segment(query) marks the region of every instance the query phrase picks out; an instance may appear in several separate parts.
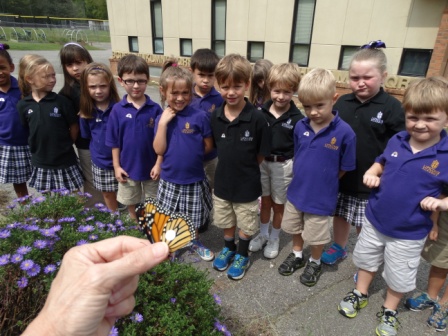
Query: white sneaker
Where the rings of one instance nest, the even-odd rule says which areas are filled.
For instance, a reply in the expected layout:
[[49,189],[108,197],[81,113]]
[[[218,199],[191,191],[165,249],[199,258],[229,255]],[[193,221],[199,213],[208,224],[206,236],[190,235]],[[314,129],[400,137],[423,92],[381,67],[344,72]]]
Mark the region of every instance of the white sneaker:
[[261,251],[268,240],[268,237],[264,236],[263,236],[260,234],[258,234],[255,238],[250,241],[249,250],[249,251],[254,252]]
[[274,238],[276,239],[269,239],[266,246],[264,250],[264,257],[271,259],[277,257],[279,253],[279,238]]

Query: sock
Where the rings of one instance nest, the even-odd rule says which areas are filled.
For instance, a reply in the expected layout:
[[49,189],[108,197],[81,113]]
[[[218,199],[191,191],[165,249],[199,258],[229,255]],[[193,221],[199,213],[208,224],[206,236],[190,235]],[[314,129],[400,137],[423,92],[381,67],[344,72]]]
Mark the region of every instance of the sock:
[[399,313],[398,312],[397,310],[394,310],[383,307],[384,309],[384,314],[389,313],[389,315],[391,315],[395,316]]
[[238,251],[237,253],[244,257],[248,257],[248,251],[250,240],[251,239],[244,239],[240,237],[239,236]]
[[279,236],[281,229],[278,229],[272,228],[270,236],[271,239],[275,239],[279,238]]
[[353,294],[354,292],[357,296],[362,297],[367,297],[368,295],[362,293],[356,289],[353,289]]
[[236,246],[234,238],[225,238],[227,237],[224,238],[225,242],[225,247],[226,247],[231,251],[236,251]]
[[296,258],[303,258],[303,251],[297,251],[293,250],[293,254],[294,253]]
[[319,259],[313,259],[310,255],[309,261],[312,262],[317,263],[315,264],[320,265],[321,263],[320,257]]
[[269,231],[270,221],[267,223],[261,223],[260,221],[260,233],[262,236],[269,237]]

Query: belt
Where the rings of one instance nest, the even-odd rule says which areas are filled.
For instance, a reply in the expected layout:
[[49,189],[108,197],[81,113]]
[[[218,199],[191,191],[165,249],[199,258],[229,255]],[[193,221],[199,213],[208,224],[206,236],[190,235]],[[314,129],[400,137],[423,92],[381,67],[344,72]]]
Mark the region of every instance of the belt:
[[292,157],[286,156],[276,155],[272,155],[264,158],[266,159],[264,160],[271,162],[284,162],[290,159],[292,159]]

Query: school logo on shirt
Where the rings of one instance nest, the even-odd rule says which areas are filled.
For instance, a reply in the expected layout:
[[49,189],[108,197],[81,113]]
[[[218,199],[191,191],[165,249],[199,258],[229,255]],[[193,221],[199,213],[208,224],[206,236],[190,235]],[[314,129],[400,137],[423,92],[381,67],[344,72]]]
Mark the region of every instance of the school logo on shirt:
[[391,156],[394,157],[398,157],[398,151],[397,153],[396,151],[392,153]]
[[215,104],[212,104],[210,108],[209,107],[208,112],[213,112],[215,110],[216,106]]
[[437,169],[439,165],[439,161],[434,159],[430,166],[426,165],[423,166],[422,169],[427,172],[431,174],[432,175],[437,176],[441,173]]
[[222,133],[221,138],[226,138],[226,137],[225,133]]
[[127,115],[126,113],[126,118],[131,118],[132,120],[132,116],[129,112]]
[[50,116],[53,117],[61,117],[61,114],[59,112],[57,107],[54,107],[53,112],[54,113],[50,113]]
[[337,143],[336,137],[333,137],[330,142],[330,143],[325,144],[324,146],[329,149],[334,150],[338,150],[339,146],[336,146],[336,141]]
[[303,135],[308,137],[310,134],[308,131],[305,131],[303,134]]
[[189,122],[186,122],[185,125],[184,130],[183,128],[182,133],[187,134],[191,134],[195,132],[195,130],[190,128],[190,126]]
[[377,123],[379,124],[383,124],[383,120],[382,119],[383,114],[380,110],[380,112],[378,112],[377,116],[371,118],[371,122]]
[[249,130],[246,130],[244,133],[244,137],[243,135],[240,139],[240,141],[245,142],[249,142],[253,141],[253,137],[251,137]]
[[155,126],[155,123],[154,118],[151,117],[149,120],[148,125],[147,123],[147,127],[152,128],[156,127]]
[[292,120],[291,119],[290,117],[286,122],[283,122],[281,126],[288,129],[293,129],[293,125],[291,125]]
[[30,109],[26,112],[29,114],[33,113],[33,111],[34,110]]
[[6,100],[4,98],[0,98],[0,102],[4,102]]
[[96,123],[102,122],[102,118],[101,120],[98,116],[95,121],[98,122]]

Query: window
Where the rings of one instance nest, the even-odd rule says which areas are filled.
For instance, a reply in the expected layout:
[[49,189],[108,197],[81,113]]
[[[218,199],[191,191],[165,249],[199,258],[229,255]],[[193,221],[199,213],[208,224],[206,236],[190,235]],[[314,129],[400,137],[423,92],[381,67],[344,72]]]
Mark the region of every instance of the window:
[[133,36],[129,36],[128,39],[129,46],[129,50],[130,52],[134,52],[138,53],[139,52],[138,37]]
[[192,39],[180,39],[180,55],[182,56],[191,57],[192,55]]
[[264,59],[264,42],[248,42],[247,59],[251,62],[255,62],[260,59]]
[[340,58],[339,59],[338,70],[348,70],[349,68],[350,62],[353,55],[353,54],[359,50],[359,46],[341,46]]
[[294,17],[290,53],[290,62],[294,62],[301,66],[308,66],[309,57],[313,24],[315,4],[316,0],[295,0]]
[[408,76],[425,77],[428,69],[432,54],[432,50],[424,49],[403,49],[402,57],[401,59],[398,73],[399,75]]
[[151,0],[151,14],[152,24],[153,46],[153,54],[164,54],[163,32],[162,9],[162,5],[161,0]]
[[211,49],[215,51],[218,56],[221,57],[225,56],[225,49],[226,27],[226,0],[213,0],[212,5],[212,45]]

